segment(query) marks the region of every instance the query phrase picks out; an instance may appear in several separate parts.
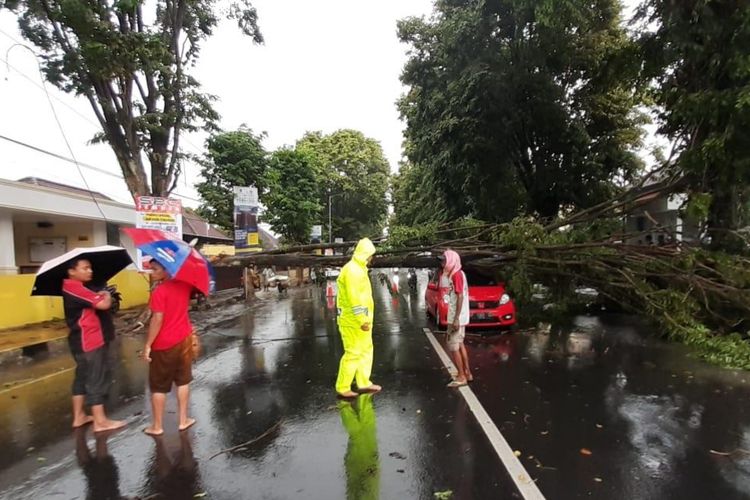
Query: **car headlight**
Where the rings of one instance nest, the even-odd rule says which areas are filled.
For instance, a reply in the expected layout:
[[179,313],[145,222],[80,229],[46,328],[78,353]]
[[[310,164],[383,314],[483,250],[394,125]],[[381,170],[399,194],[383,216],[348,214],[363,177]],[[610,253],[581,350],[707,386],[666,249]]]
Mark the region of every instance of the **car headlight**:
[[443,301],[445,304],[449,304],[450,302],[450,298],[448,294],[444,294],[446,295],[443,295]]
[[506,293],[505,293],[501,296],[500,301],[500,305],[504,305],[510,302],[510,296]]

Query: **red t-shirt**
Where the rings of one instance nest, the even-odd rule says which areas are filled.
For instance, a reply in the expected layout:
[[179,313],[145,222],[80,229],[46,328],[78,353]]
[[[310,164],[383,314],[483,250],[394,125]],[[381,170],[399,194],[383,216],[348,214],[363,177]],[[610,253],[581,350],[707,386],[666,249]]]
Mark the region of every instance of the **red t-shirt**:
[[151,311],[155,313],[163,313],[163,322],[160,330],[151,347],[154,351],[168,350],[178,344],[190,335],[193,329],[188,313],[193,287],[186,283],[174,280],[166,280],[155,288],[151,295],[150,304]]
[[464,276],[465,276],[463,272],[459,271],[454,274],[451,278],[452,283],[456,294],[464,294],[464,280],[465,282]]

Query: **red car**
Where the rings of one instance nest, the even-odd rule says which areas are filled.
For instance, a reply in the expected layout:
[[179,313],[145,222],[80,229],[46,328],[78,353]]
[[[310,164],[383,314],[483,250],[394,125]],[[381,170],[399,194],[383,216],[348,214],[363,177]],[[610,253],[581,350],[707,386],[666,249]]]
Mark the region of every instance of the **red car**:
[[[473,272],[464,270],[468,281],[469,290],[470,322],[468,327],[481,328],[508,328],[516,324],[516,312],[514,303],[506,292],[504,284],[495,282],[492,278]],[[448,299],[448,287],[440,287],[440,276],[435,272],[428,283],[425,297],[427,312],[437,323],[441,327],[447,327]]]

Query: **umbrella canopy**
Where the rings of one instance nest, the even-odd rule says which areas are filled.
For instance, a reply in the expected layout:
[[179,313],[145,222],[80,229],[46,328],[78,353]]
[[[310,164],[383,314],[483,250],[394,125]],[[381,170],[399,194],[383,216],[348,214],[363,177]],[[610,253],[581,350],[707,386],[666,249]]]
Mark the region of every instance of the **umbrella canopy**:
[[31,295],[36,296],[61,296],[63,280],[68,278],[68,263],[77,258],[84,258],[90,262],[92,266],[94,283],[102,285],[133,262],[125,249],[117,246],[98,246],[100,247],[77,248],[44,263],[37,273]]
[[210,287],[210,274],[209,265],[205,258],[196,250],[189,245],[173,235],[159,230],[132,228],[125,228],[121,231],[130,238],[137,249],[154,259],[162,265],[171,278],[190,284],[205,295],[209,295]]

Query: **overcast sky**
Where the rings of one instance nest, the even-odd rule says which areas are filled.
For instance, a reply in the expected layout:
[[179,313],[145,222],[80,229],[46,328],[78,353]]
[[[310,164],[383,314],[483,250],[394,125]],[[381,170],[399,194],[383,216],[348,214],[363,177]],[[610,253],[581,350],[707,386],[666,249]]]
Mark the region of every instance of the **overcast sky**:
[[[429,15],[432,10],[432,0],[254,0],[266,44],[256,47],[229,22],[223,23],[204,47],[195,75],[203,83],[204,90],[219,97],[216,107],[222,116],[221,127],[230,131],[244,123],[257,132],[265,131],[269,135],[264,145],[270,150],[294,142],[307,130],[333,131],[343,128],[357,129],[380,142],[394,170],[400,158],[403,127],[394,104],[403,91],[398,77],[406,59],[407,47],[399,43],[396,34],[396,20],[409,16]],[[28,50],[12,45],[23,41],[18,31],[15,16],[0,10],[0,134],[70,158],[68,149],[43,92],[35,58]],[[86,143],[99,129],[88,103],[48,87],[54,106],[74,154],[79,162],[103,170],[108,174],[83,166],[82,171],[91,188],[124,202],[130,199],[111,150],[105,145],[90,146]],[[75,165],[0,139],[0,177],[10,179],[33,176],[82,187],[83,181]],[[194,207],[198,196],[192,186],[198,177],[198,167],[189,164],[176,192],[186,196],[184,203]],[[197,134],[188,138],[185,150],[192,153],[201,153],[205,136]]]

